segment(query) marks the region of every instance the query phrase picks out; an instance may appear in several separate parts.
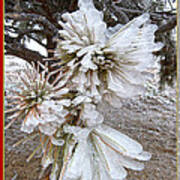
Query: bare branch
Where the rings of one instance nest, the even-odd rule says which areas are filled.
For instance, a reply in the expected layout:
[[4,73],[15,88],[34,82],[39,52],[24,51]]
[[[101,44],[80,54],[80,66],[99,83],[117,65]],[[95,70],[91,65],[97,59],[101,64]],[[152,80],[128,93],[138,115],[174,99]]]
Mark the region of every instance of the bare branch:
[[28,62],[34,62],[41,61],[39,62],[44,63],[43,58],[44,60],[45,56],[41,55],[39,52],[31,50],[27,48],[24,45],[20,44],[17,40],[16,42],[16,38],[12,38],[7,35],[5,35],[5,40],[7,43],[5,45],[6,52],[5,53],[7,54],[16,56],[25,60]]
[[172,30],[174,27],[175,29],[175,27],[177,24],[177,18],[178,17],[174,16],[168,20],[166,24],[161,25],[156,32],[156,34],[161,33],[162,33]]
[[111,9],[113,13],[114,11],[114,13],[119,20],[121,19],[122,22],[121,23],[125,24],[129,22],[129,18],[124,11],[123,11],[119,9],[118,10],[117,12],[117,7],[116,6],[112,6],[111,8],[110,6],[110,11]]
[[[117,11],[122,11],[133,14],[141,15],[142,14],[146,12],[141,10],[130,9],[122,7],[116,6],[114,3],[113,8]],[[163,18],[163,17],[165,14],[170,15],[174,15],[176,14],[171,11],[165,11],[163,12],[150,12],[148,13],[152,16],[154,16],[158,18]]]
[[5,16],[5,18],[8,18],[20,21],[33,21],[38,23],[42,25],[46,28],[48,28],[50,34],[57,34],[58,30],[55,26],[54,24],[53,24],[43,16],[35,14],[23,13],[6,13]]

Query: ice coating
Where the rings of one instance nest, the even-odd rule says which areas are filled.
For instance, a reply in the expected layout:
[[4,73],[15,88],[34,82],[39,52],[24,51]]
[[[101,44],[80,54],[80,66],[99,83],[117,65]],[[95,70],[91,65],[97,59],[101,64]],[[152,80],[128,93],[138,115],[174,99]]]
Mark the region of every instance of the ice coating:
[[[71,75],[74,86],[79,91],[91,97],[95,103],[97,103],[103,100],[108,101],[110,105],[114,105],[116,107],[120,106],[120,102],[122,98],[128,98],[146,93],[145,85],[148,80],[154,76],[148,70],[154,66],[154,58],[152,53],[159,50],[164,46],[160,43],[153,42],[155,38],[154,34],[157,29],[157,26],[149,23],[149,14],[145,13],[129,22],[129,23],[118,29],[116,33],[107,36],[109,31],[106,25],[103,21],[103,15],[94,8],[85,8],[83,4],[77,12],[69,13],[65,13],[62,17],[65,22],[59,22],[63,29],[59,31],[60,35],[63,39],[58,42],[57,53],[62,60],[68,55],[68,64],[72,61],[76,67]],[[87,1],[80,1],[80,5],[84,3]],[[74,62],[74,56],[76,59]],[[95,74],[95,78],[93,78]]]
[[91,9],[89,8],[95,9],[93,2],[93,0],[79,0],[78,3],[79,8],[82,9],[86,9],[84,10]]
[[[28,133],[32,133],[37,128],[40,135],[44,135],[41,141],[44,153],[43,160],[44,169],[53,163],[55,173],[59,167],[51,153],[62,147],[64,154],[62,170],[59,177],[53,172],[50,176],[51,180],[59,179],[60,180],[80,179],[87,180],[118,180],[126,178],[127,174],[126,168],[134,170],[141,171],[144,167],[143,163],[137,161],[147,161],[151,158],[151,154],[143,150],[142,145],[125,135],[114,129],[103,124],[104,118],[102,114],[97,110],[97,105],[103,101],[107,101],[111,106],[120,107],[122,98],[128,98],[145,93],[145,83],[153,75],[148,69],[153,67],[154,61],[152,52],[157,51],[162,48],[162,44],[153,42],[155,38],[154,34],[158,26],[150,24],[149,15],[148,13],[143,14],[123,26],[118,26],[110,32],[106,24],[103,20],[103,13],[94,8],[93,0],[78,0],[79,10],[71,13],[66,13],[62,15],[62,21],[59,22],[62,28],[59,32],[61,38],[57,41],[56,56],[61,60],[55,64],[61,68],[50,73],[45,65],[39,65],[43,70],[41,73],[37,70],[30,69],[17,78],[23,82],[15,97],[18,106],[8,112],[16,112],[11,117],[12,119],[20,116],[23,120],[21,130]],[[50,84],[50,79],[54,74],[58,74],[53,81]]]
[[65,175],[65,179],[77,179],[81,178],[85,180],[88,179],[92,180],[103,179],[112,180],[116,179],[118,180],[122,180],[126,178],[127,174],[126,168],[138,171],[144,170],[144,164],[136,160],[146,161],[150,159],[151,157],[150,153],[144,151],[141,145],[132,139],[125,135],[105,125],[99,125],[98,127],[90,128],[84,128],[80,129],[75,127],[70,126],[66,127],[66,132],[76,135],[77,144],[76,148],[69,161],[66,170]]

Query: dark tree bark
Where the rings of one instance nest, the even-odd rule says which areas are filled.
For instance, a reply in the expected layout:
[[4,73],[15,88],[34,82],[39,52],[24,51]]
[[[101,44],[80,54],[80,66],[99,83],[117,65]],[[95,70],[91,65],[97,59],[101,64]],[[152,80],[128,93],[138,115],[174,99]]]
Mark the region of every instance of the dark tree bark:
[[40,61],[42,64],[45,57],[41,55],[38,51],[34,51],[27,48],[22,44],[18,42],[16,38],[8,37],[10,36],[6,35],[5,36],[6,45],[5,43],[6,54],[8,54],[13,55],[23,59],[29,62],[33,62]]

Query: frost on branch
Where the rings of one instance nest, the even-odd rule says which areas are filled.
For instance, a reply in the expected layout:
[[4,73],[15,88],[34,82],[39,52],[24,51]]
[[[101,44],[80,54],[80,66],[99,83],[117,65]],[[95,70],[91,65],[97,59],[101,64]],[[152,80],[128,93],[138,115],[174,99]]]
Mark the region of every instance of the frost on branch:
[[[144,151],[140,144],[123,134],[103,124],[104,120],[103,116],[97,109],[97,104],[106,101],[111,105],[117,107],[121,107],[121,99],[135,96],[145,92],[145,82],[154,75],[147,70],[153,67],[154,61],[152,52],[160,50],[163,44],[154,43],[154,33],[157,29],[156,25],[150,25],[149,14],[145,13],[131,21],[116,32],[110,33],[103,19],[103,13],[95,9],[92,1],[80,0],[79,5],[80,9],[72,13],[66,13],[62,15],[62,21],[59,22],[63,29],[59,31],[61,38],[57,41],[56,56],[61,60],[52,66],[60,66],[55,72],[49,72],[46,66],[39,64],[44,71],[40,72],[34,68],[29,68],[22,74],[17,74],[23,84],[15,94],[13,98],[15,108],[8,110],[8,112],[16,112],[12,116],[13,119],[9,126],[18,118],[23,120],[21,130],[30,133],[38,129],[43,153],[42,163],[44,170],[51,164],[53,165],[50,177],[51,180],[69,180],[71,179],[96,180],[100,179],[105,180],[117,180],[124,179],[127,175],[126,168],[139,171],[144,168],[144,164],[137,161],[148,161],[151,157],[150,153]],[[61,149],[63,150],[63,165],[61,165],[59,154]],[[49,79],[56,74],[56,78],[52,81]]]
[[[57,79],[51,84],[48,82],[50,77],[54,73],[49,73],[46,77],[47,68],[40,64],[41,65],[37,65],[39,70],[40,66],[45,69],[41,73],[33,67],[28,66],[22,73],[13,74],[14,78],[16,77],[23,82],[14,89],[16,90],[8,89],[17,96],[9,97],[15,107],[7,110],[7,113],[16,112],[8,118],[13,120],[6,126],[9,127],[12,123],[12,122],[19,118],[23,119],[21,130],[25,132],[29,133],[33,132],[34,128],[38,127],[40,131],[49,136],[53,135],[58,127],[65,121],[65,117],[68,113],[67,108],[70,102],[70,99],[62,97],[67,94],[69,90],[66,88],[60,88],[59,90],[58,83],[55,87],[53,85]],[[63,98],[63,101],[59,100]]]
[[65,22],[59,22],[64,29],[59,32],[63,40],[58,41],[57,55],[61,60],[60,64],[66,64],[69,68],[69,72],[71,72],[71,81],[69,82],[77,90],[87,95],[97,102],[104,100],[108,101],[112,105],[119,105],[119,98],[130,97],[144,93],[145,89],[145,83],[150,76],[150,79],[153,75],[146,70],[153,67],[154,61],[152,52],[160,50],[162,48],[162,44],[154,42],[154,32],[158,29],[156,25],[149,24],[149,14],[144,14],[133,20],[123,27],[117,32],[113,34],[109,37],[109,33],[107,29],[106,25],[103,21],[103,14],[95,9],[86,9],[86,12],[83,8],[75,12],[62,15],[62,17]]
[[124,179],[127,175],[125,168],[128,168],[133,170],[140,171],[144,168],[143,164],[134,160],[135,159],[143,161],[148,161],[151,157],[150,153],[144,151],[141,145],[135,141],[131,139],[125,135],[105,125],[100,125],[88,131],[86,128],[82,129],[78,129],[75,131],[76,127],[69,127],[68,129],[69,133],[73,133],[75,137],[79,138],[81,133],[81,139],[78,139],[78,144],[75,151],[72,155],[71,159],[68,163],[67,168],[64,179],[79,179],[80,177],[85,180],[90,180],[94,179],[95,180],[99,179],[106,180],[116,179],[117,180]]

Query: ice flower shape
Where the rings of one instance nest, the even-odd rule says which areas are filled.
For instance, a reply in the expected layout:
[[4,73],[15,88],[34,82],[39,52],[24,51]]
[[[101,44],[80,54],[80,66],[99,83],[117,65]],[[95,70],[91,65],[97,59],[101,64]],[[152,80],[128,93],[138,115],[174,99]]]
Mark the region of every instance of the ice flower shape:
[[[59,88],[56,78],[50,85],[49,79],[54,72],[47,74],[47,68],[43,65],[39,65],[37,70],[33,67],[27,67],[22,73],[14,74],[22,82],[15,90],[9,89],[9,91],[13,92],[13,96],[10,96],[12,108],[5,111],[8,113],[14,113],[8,118],[13,120],[5,127],[7,128],[17,119],[23,119],[21,130],[25,132],[29,133],[33,132],[34,128],[38,127],[40,131],[49,136],[54,134],[56,130],[60,125],[66,121],[66,117],[69,112],[67,109],[71,104],[71,100],[67,98],[62,98],[70,91],[66,88]],[[41,66],[43,68],[42,73],[38,72]]]
[[56,53],[60,59],[60,64],[68,66],[69,83],[74,84],[75,89],[82,92],[88,92],[95,101],[98,102],[102,100],[102,98],[110,103],[111,105],[118,106],[120,103],[119,99],[135,96],[143,93],[145,89],[145,83],[152,74],[146,70],[154,65],[154,60],[152,52],[160,50],[163,44],[154,42],[154,34],[157,29],[157,26],[149,23],[149,14],[145,13],[131,21],[109,37],[107,26],[103,20],[103,14],[94,8],[94,6],[88,8],[83,1],[79,1],[80,9],[72,13],[66,13],[62,15],[63,21],[59,22],[63,29],[59,31],[61,38],[58,42]]
[[[145,165],[135,160],[148,161],[152,156],[147,152],[143,151],[143,147],[137,142],[125,135],[112,128],[103,124],[104,118],[101,113],[97,110],[97,104],[104,100],[108,102],[113,106],[120,107],[122,98],[128,98],[143,93],[145,89],[145,83],[152,74],[147,70],[153,66],[154,60],[152,52],[157,51],[162,48],[162,44],[154,42],[154,36],[157,26],[149,23],[149,14],[147,13],[141,15],[111,34],[103,20],[103,13],[94,8],[93,0],[79,0],[78,2],[80,9],[72,13],[66,13],[62,15],[62,20],[58,23],[63,27],[59,32],[61,38],[58,40],[55,59],[60,61],[51,66],[60,67],[53,72],[49,72],[47,66],[39,63],[17,75],[17,80],[21,82],[15,90],[9,89],[16,95],[11,98],[13,108],[6,111],[13,114],[10,118],[14,119],[7,126],[7,128],[18,118],[23,120],[21,130],[30,134],[37,127],[39,135],[43,153],[42,163],[44,171],[52,163],[52,169],[50,177],[51,180],[74,180],[78,179],[87,180],[119,180],[124,179],[127,175],[126,168],[139,171],[143,169]],[[60,152],[63,148],[63,165],[61,169]]]
[[66,164],[66,171],[64,171],[64,180],[75,180],[80,178],[84,180],[95,180],[99,179],[104,180],[119,180],[124,179],[127,175],[126,168],[139,171],[144,168],[144,164],[134,160],[136,159],[142,161],[146,161],[150,159],[151,155],[147,152],[143,151],[143,149],[141,145],[127,136],[108,126],[104,125],[100,125],[94,128],[86,128],[66,127],[66,131],[73,134],[78,139],[78,143],[76,147],[75,151],[70,153],[70,148],[72,149],[71,145],[66,149],[69,153],[69,160]]

